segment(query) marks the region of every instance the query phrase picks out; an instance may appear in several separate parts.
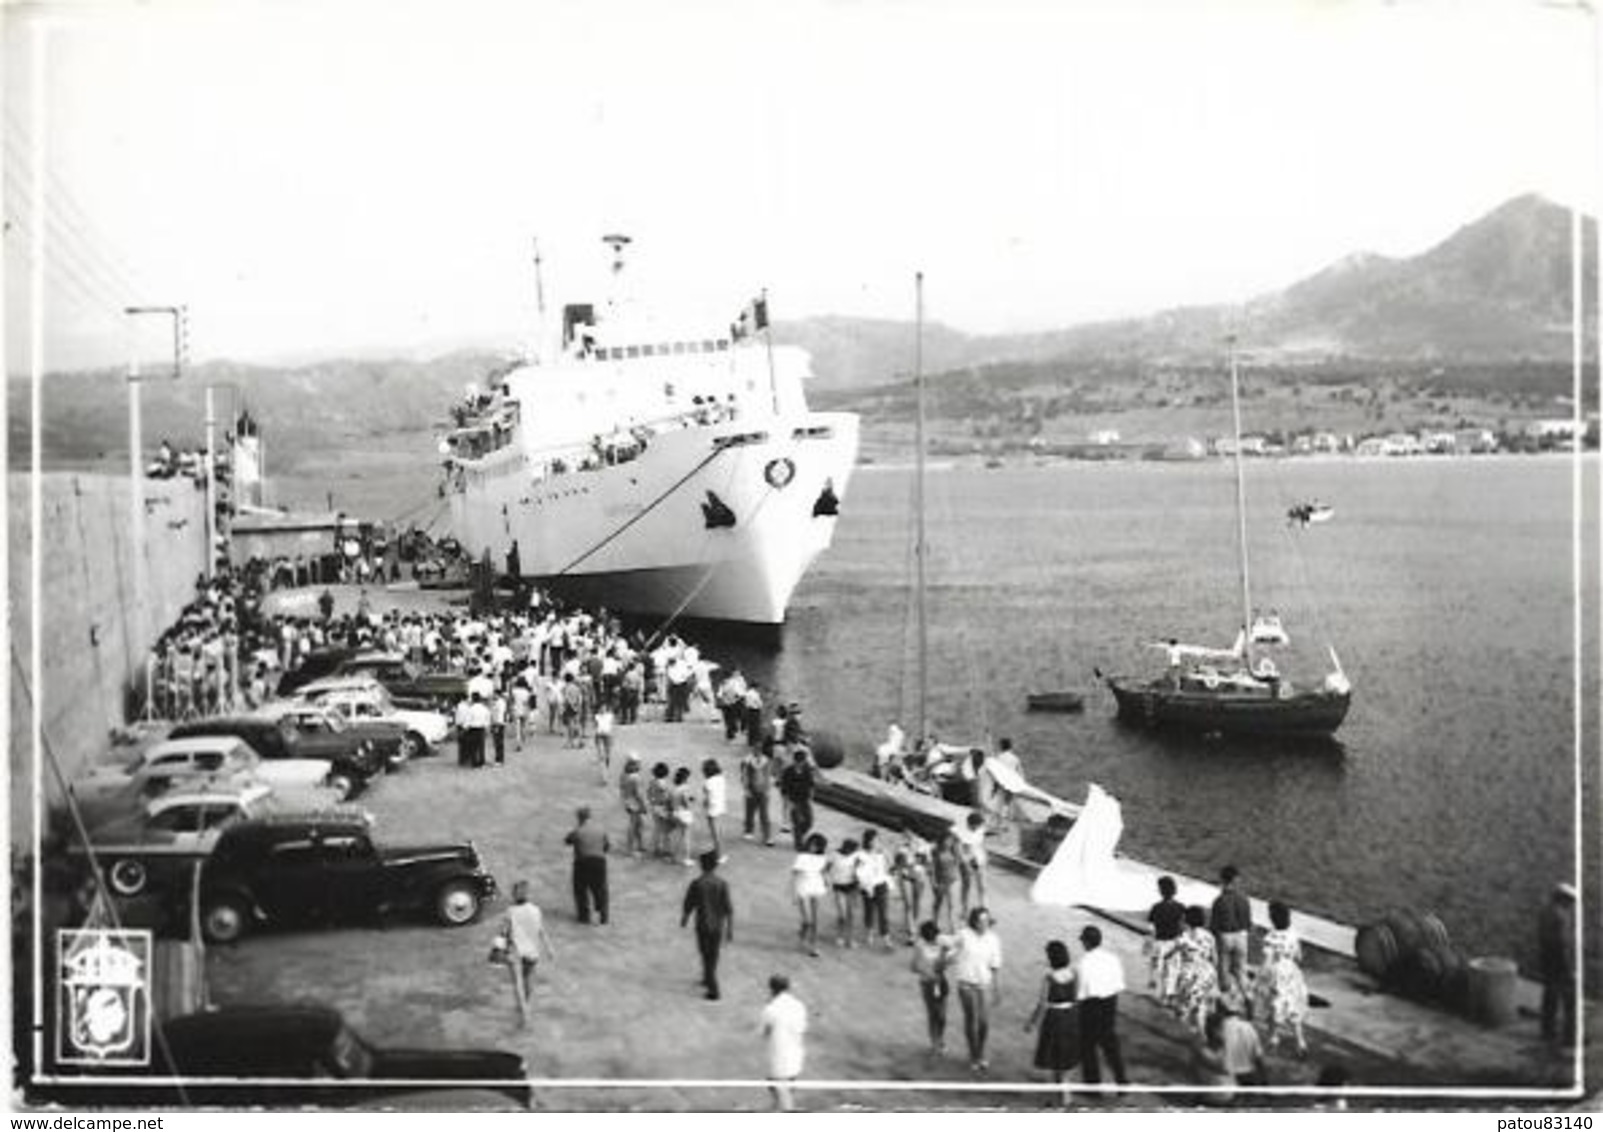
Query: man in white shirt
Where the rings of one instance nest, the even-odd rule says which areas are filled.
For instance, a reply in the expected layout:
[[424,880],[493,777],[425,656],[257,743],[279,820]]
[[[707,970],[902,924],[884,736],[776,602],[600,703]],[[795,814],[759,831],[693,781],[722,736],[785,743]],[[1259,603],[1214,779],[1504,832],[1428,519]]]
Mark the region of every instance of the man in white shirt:
[[1102,933],[1095,925],[1087,925],[1079,934],[1085,953],[1076,967],[1077,1000],[1079,1004],[1080,1046],[1083,1081],[1087,1084],[1099,1084],[1101,1080],[1098,1051],[1102,1051],[1117,1083],[1123,1085],[1128,1083],[1116,1028],[1117,998],[1125,988],[1124,972],[1118,956],[1101,947]]
[[957,986],[959,1002],[963,1012],[965,1036],[969,1050],[971,1071],[979,1075],[989,1070],[986,1055],[989,1027],[987,992],[992,1003],[1000,1005],[999,971],[1002,964],[1001,938],[991,928],[992,920],[986,907],[976,907],[968,913],[966,926],[959,930],[956,954],[952,960],[951,975]]
[[774,975],[768,980],[772,998],[761,1013],[761,1032],[767,1044],[769,1077],[776,1110],[792,1111],[790,1083],[798,1077],[803,1067],[805,1054],[804,1037],[807,1027],[808,1013],[804,1004],[789,992],[789,981],[784,975]]

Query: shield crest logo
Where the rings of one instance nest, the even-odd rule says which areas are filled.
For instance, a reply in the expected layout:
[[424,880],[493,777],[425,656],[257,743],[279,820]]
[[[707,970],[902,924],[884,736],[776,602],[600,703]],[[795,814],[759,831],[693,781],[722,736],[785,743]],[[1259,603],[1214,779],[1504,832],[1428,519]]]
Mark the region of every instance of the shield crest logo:
[[65,1064],[115,1065],[148,1065],[150,1010],[148,986],[152,939],[149,931],[63,930],[58,933],[60,1004],[58,1027],[58,1061]]

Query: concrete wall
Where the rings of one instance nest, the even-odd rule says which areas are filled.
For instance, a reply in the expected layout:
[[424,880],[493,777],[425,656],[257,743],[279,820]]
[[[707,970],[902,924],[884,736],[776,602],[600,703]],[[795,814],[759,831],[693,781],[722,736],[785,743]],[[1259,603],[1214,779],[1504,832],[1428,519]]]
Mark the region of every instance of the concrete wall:
[[[130,688],[143,686],[143,663],[149,647],[194,595],[194,583],[205,567],[205,493],[188,480],[145,481],[144,558],[147,573],[142,601],[136,597],[135,559],[130,536],[129,481],[124,477],[54,473],[43,476],[42,581],[37,603],[30,587],[31,524],[28,475],[8,475],[8,587],[13,655],[4,659],[10,674],[9,765],[12,795],[11,842],[18,846],[30,843],[34,759],[31,740],[30,652],[36,620],[42,643],[43,729],[46,743],[69,780],[108,751],[110,730],[127,722]],[[47,761],[44,776],[48,802],[60,797]]]

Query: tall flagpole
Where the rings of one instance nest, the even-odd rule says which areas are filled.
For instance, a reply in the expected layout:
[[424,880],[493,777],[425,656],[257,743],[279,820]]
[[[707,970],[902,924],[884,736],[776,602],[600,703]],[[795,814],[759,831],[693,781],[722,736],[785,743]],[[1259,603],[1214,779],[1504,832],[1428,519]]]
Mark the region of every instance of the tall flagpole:
[[915,276],[916,305],[915,364],[916,416],[915,422],[916,466],[915,493],[916,538],[915,544],[918,665],[917,734],[921,743],[928,740],[927,705],[928,697],[927,648],[926,569],[927,552],[925,522],[925,406],[922,362],[923,274],[919,271]]

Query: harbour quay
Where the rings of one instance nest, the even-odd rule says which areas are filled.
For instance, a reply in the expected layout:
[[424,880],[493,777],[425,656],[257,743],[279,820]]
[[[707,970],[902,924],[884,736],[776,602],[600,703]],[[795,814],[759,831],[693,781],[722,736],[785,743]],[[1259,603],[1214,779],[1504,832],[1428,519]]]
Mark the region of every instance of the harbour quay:
[[[334,1006],[369,1040],[386,1045],[493,1046],[522,1054],[534,1083],[534,1106],[552,1110],[718,1111],[767,1109],[765,1056],[757,1025],[772,974],[784,974],[809,1011],[806,1064],[797,1086],[797,1107],[813,1110],[1047,1108],[1061,1099],[1046,1075],[1031,1068],[1035,1038],[1022,1029],[1039,993],[1046,941],[1062,939],[1078,954],[1081,927],[1096,923],[1126,971],[1119,1024],[1132,1085],[1116,1099],[1075,1103],[1166,1109],[1203,1103],[1191,1087],[1192,1036],[1148,991],[1142,927],[1088,910],[1031,903],[1031,874],[992,864],[987,897],[1004,950],[1001,1003],[993,1011],[989,1073],[977,1080],[962,1056],[962,1022],[953,1003],[945,1058],[930,1058],[911,950],[836,946],[828,902],[820,914],[820,955],[811,957],[798,941],[788,834],[771,847],[741,838],[737,797],[722,827],[736,925],[720,964],[721,1000],[703,998],[694,932],[680,926],[682,900],[693,871],[670,859],[628,857],[616,779],[624,757],[696,769],[710,757],[734,780],[742,748],[727,741],[714,711],[699,703],[685,722],[663,723],[658,705],[649,705],[640,723],[619,727],[608,781],[602,782],[593,748],[571,748],[541,726],[522,751],[509,743],[505,766],[459,768],[451,745],[389,777],[362,802],[374,815],[374,836],[397,844],[471,838],[503,893],[526,880],[556,952],[534,975],[528,1025],[521,1025],[506,968],[486,962],[506,898],[503,894],[470,926],[450,929],[393,919],[382,927],[258,934],[206,950],[207,989],[213,1005],[309,1000]],[[1270,1055],[1267,1091],[1237,1094],[1236,1105],[1493,1106],[1520,1101],[1561,1105],[1575,1080],[1573,1060],[1542,1042],[1526,983],[1516,1017],[1496,1028],[1380,991],[1348,958],[1310,948],[1305,966],[1312,998],[1308,1057]],[[610,836],[610,915],[606,924],[576,921],[566,836],[581,805]],[[816,824],[832,845],[863,835],[863,819],[819,807]],[[1345,1092],[1315,1085],[1334,1066],[1349,1084]],[[893,898],[890,923],[900,924],[901,908]]]

